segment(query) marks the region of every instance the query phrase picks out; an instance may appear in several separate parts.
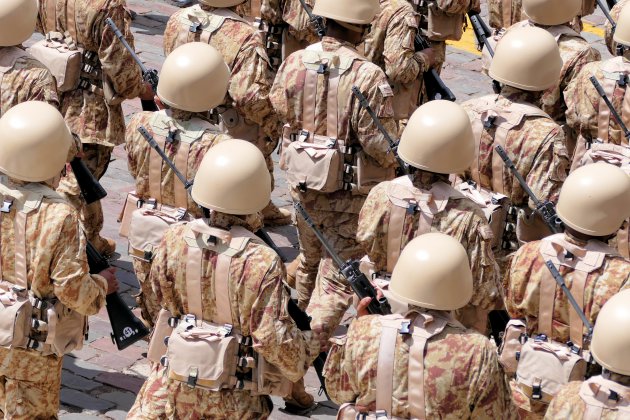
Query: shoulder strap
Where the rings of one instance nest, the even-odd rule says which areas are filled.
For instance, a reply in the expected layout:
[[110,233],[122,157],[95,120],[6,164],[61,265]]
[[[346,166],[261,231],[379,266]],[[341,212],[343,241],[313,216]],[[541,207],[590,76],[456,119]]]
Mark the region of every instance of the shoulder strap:
[[[78,37],[78,32],[76,24],[76,0],[66,0],[66,30],[77,45],[80,45],[81,43]],[[91,7],[95,7],[95,5],[91,5]]]
[[630,416],[630,388],[605,378],[600,375],[592,377],[582,383],[579,392],[579,396],[586,405],[586,409],[582,418],[585,420],[600,420],[604,410],[616,411],[618,420]]
[[387,315],[379,318],[382,326],[377,365],[376,411],[384,410],[388,416],[392,416],[393,371],[394,365],[396,340],[403,322],[410,323],[402,315],[398,314]]

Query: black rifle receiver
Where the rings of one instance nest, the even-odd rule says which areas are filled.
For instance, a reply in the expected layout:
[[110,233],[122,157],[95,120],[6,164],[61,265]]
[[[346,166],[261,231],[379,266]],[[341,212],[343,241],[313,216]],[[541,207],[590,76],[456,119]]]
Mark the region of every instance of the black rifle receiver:
[[[422,75],[429,100],[434,100],[438,99],[447,100],[452,102],[456,101],[456,98],[452,91],[448,88],[437,72],[434,68],[431,68]],[[414,48],[416,52],[418,52],[431,47],[431,46],[427,39],[418,32],[415,37],[414,42]]]
[[359,262],[351,260],[344,262],[331,245],[322,234],[304,208],[300,203],[295,202],[294,206],[297,212],[301,215],[333,260],[335,264],[339,267],[341,273],[346,279],[356,295],[360,300],[366,297],[370,297],[371,301],[367,309],[370,314],[375,314],[386,315],[391,314],[391,308],[386,298],[378,298],[376,290],[364,274],[359,269]]
[[107,192],[87,167],[81,158],[77,156],[70,163],[71,167],[80,189],[82,195],[86,203],[90,204],[102,199],[107,196]]
[[[118,293],[114,292],[106,295],[106,306],[108,315],[112,329],[111,338],[119,350],[123,350],[138,341],[149,335],[150,331],[146,327],[143,322],[138,319],[124,302]],[[97,274],[110,267],[108,262],[89,241],[86,248],[89,270],[91,274]]]
[[596,0],[596,2],[602,12],[606,18],[610,23],[612,27],[612,32],[614,33],[617,25],[610,13],[609,8],[612,9],[617,2],[616,0],[607,0],[607,5],[606,5],[601,1],[603,0]]
[[306,4],[305,0],[299,0],[302,7],[308,15],[309,20],[316,30],[317,35],[321,40],[325,36],[326,30],[322,16],[316,16],[312,13],[312,9]]
[[630,140],[630,132],[628,128],[623,121],[621,117],[607,96],[603,88],[595,76],[591,76],[589,79],[597,91],[601,98],[602,98],[609,109],[613,117],[620,127],[624,133],[625,137]]
[[[154,94],[157,92],[157,87],[159,80],[158,72],[154,69],[148,69],[140,59],[134,50],[126,40],[117,26],[111,18],[107,18],[106,23],[112,30],[119,40],[128,51],[141,70],[144,81],[150,84],[153,90]],[[141,100],[142,107],[143,111],[158,111],[159,109],[154,100]]]
[[494,51],[489,42],[489,38],[492,36],[492,32],[485,22],[483,20],[479,14],[471,11],[469,11],[468,16],[471,22],[474,33],[477,40],[477,47],[480,52],[484,45],[492,57],[494,55]]
[[505,165],[512,173],[523,189],[532,200],[536,206],[536,210],[553,233],[561,233],[563,230],[563,224],[557,215],[554,204],[548,201],[543,202],[538,199],[525,180],[516,168],[512,160],[508,156],[504,149],[499,144],[494,148],[503,161]]

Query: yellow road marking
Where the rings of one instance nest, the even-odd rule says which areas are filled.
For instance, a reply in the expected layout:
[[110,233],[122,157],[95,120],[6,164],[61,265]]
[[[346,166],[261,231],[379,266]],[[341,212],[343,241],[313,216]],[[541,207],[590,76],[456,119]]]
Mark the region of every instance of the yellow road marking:
[[[458,41],[447,41],[447,45],[451,46],[459,50],[476,55],[482,55],[477,49],[477,41],[471,24],[467,16],[468,25],[466,30],[463,34],[462,38]],[[584,27],[583,32],[590,33],[602,38],[606,35],[604,29],[595,26],[589,23],[584,22]]]

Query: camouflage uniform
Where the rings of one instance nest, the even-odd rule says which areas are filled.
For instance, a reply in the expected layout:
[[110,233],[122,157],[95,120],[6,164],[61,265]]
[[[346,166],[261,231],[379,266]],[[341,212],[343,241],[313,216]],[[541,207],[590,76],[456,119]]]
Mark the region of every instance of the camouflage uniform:
[[[611,115],[608,108],[589,79],[593,75],[604,88],[613,105],[627,124],[630,117],[630,112],[627,108],[625,97],[627,91],[625,86],[621,86],[614,80],[610,80],[614,75],[630,73],[630,64],[625,57],[617,57],[604,61],[587,64],[568,86],[564,94],[568,107],[566,115],[567,123],[578,135],[578,141],[573,160],[572,170],[577,166],[592,142],[597,140],[609,143],[629,145],[628,140],[617,123]],[[613,68],[621,71],[618,73],[612,71]]]
[[[605,25],[605,37],[606,45],[609,51],[613,56],[617,56],[616,45],[613,39],[613,35],[612,26],[608,20],[606,20]],[[621,11],[630,1],[630,0],[619,0],[615,5],[610,11],[611,16],[615,22],[617,22]]]
[[[274,166],[271,155],[278,145],[282,126],[269,101],[268,95],[273,81],[273,77],[262,38],[259,32],[235,13],[234,9],[216,8],[200,4],[190,8],[179,10],[170,17],[164,33],[164,51],[166,56],[179,46],[189,42],[199,41],[206,42],[217,49],[223,56],[231,71],[230,81],[225,103],[217,108],[218,112],[223,115],[223,127],[232,137],[250,141],[258,147],[265,157],[271,178],[273,191],[274,181],[273,172]],[[190,31],[190,21],[191,17],[204,23],[201,30],[195,33]],[[269,207],[265,210],[272,211]]]
[[[319,343],[310,332],[299,331],[287,312],[287,304],[290,296],[283,282],[285,275],[284,265],[273,251],[263,245],[250,241],[243,252],[232,258],[230,265],[230,297],[234,327],[240,330],[243,336],[251,336],[256,352],[281,370],[284,376],[292,381],[297,381],[304,375],[312,362],[319,353]],[[166,369],[157,364],[153,369],[129,414],[130,419],[179,418],[259,419],[268,417],[272,405],[267,396],[253,396],[250,391],[228,390],[217,392],[190,387],[183,383],[167,379],[164,375]],[[172,312],[175,317],[189,313],[186,290],[187,245],[184,236],[187,228],[185,224],[178,224],[171,227],[165,236],[154,260],[149,279],[162,307]],[[203,318],[209,320],[215,316],[214,289],[214,272],[216,268],[216,252],[204,251],[202,260],[201,277]],[[244,224],[243,219],[215,212],[212,226],[225,229],[231,226]]]
[[[504,283],[507,290],[506,299],[506,307],[512,319],[526,319],[527,335],[536,335],[539,330],[538,320],[540,304],[541,282],[548,273],[544,258],[541,254],[542,241],[535,241],[526,244],[515,253],[506,272]],[[621,290],[630,287],[630,262],[619,256],[606,255],[601,266],[587,275],[584,284],[583,307],[586,316],[593,325],[599,312],[608,299]],[[555,291],[558,295],[554,298],[552,332],[550,339],[564,343],[570,340],[569,327],[571,314],[574,310],[557,286]],[[530,401],[519,389],[513,381],[513,397],[518,407],[528,412],[530,417],[542,418],[548,405]],[[558,269],[570,290],[575,280],[577,271],[562,264]],[[564,239],[582,249],[587,244],[564,233]]]
[[[81,231],[76,210],[62,200],[53,190],[49,189],[46,196],[55,197],[54,202],[44,198],[38,210],[28,213],[26,223],[26,270],[28,283],[35,296],[44,299],[56,298],[68,307],[84,315],[96,314],[104,304],[107,285],[105,278],[88,274],[85,238]],[[62,358],[55,355],[45,356],[36,350],[0,348],[0,409],[6,418],[19,419],[56,418],[58,413]],[[16,241],[14,225],[20,194],[24,194],[36,187],[40,189],[43,184],[32,184],[10,180],[4,177],[0,183],[0,195],[17,197],[10,213],[3,213],[1,221],[2,239],[2,279],[16,285],[15,245]]]
[[[424,356],[424,399],[426,418],[471,419],[512,419],[515,413],[510,401],[508,389],[498,364],[495,345],[482,335],[462,327],[448,324],[442,332],[428,340]],[[353,321],[346,336],[330,339],[333,343],[325,366],[326,388],[333,401],[339,404],[351,402],[359,406],[374,409],[376,399],[377,365],[382,328],[380,316],[363,316]],[[410,341],[397,334],[394,356],[392,412],[386,414],[400,418],[410,418],[408,387],[408,373]],[[419,308],[410,307],[410,310],[423,311]]]
[[[87,51],[94,52],[101,69],[119,98],[130,99],[139,96],[145,89],[140,70],[133,59],[105,22],[105,18],[111,18],[120,29],[129,44],[133,47],[133,36],[131,32],[131,17],[125,6],[125,0],[76,0],[74,18],[75,27],[69,27],[66,11],[69,0],[43,0],[39,2],[40,29],[44,34],[52,31],[76,33],[77,38],[75,42]],[[96,81],[93,89],[79,89],[62,94],[61,99],[63,115],[72,132],[76,133],[83,144],[83,159],[89,169],[98,179],[104,175],[110,160],[113,147],[123,142],[125,123],[121,104],[111,105],[106,103],[100,81]],[[98,201],[89,205],[85,204],[74,176],[70,171],[68,176],[64,177],[58,189],[79,211],[88,240],[100,250],[104,250],[109,247],[100,235],[103,224],[102,206]],[[53,28],[49,25],[47,13],[48,4],[52,1],[56,2],[57,19]]]
[[[141,112],[132,117],[126,129],[125,148],[128,155],[128,165],[130,173],[134,177],[136,186],[135,192],[138,198],[145,200],[151,198],[149,184],[149,155],[154,153],[148,143],[138,131],[139,126],[145,127],[149,133],[153,135],[152,124],[154,114],[150,112]],[[135,273],[142,290],[137,297],[144,319],[150,322],[154,319],[159,310],[159,304],[156,300],[147,279],[150,271],[151,263],[133,258],[133,264]],[[193,178],[206,151],[211,147],[220,142],[230,139],[229,135],[220,133],[217,126],[216,130],[206,130],[200,139],[192,143],[187,162],[188,166],[184,172],[189,179]],[[177,207],[175,196],[175,183],[181,183],[167,165],[163,163],[162,168],[161,197],[160,204]],[[179,110],[174,110],[169,114],[174,122],[188,121],[193,117],[192,113]],[[190,215],[196,218],[202,217],[202,212],[198,205],[188,195],[188,204],[186,209]],[[172,160],[177,153],[176,147],[177,143],[171,143],[166,149],[167,154]],[[182,172],[185,168],[179,168]]]
[[[445,207],[433,217],[429,230],[445,233],[459,240],[468,253],[474,279],[473,296],[468,306],[457,312],[457,319],[469,328],[477,328],[482,334],[486,332],[487,312],[501,305],[499,268],[495,260],[491,247],[492,232],[481,209],[470,200],[462,196],[452,188],[451,194]],[[389,200],[388,191],[392,183],[388,181],[379,184],[371,190],[360,212],[357,234],[357,240],[362,246],[377,272],[388,272],[388,265],[394,265],[395,261],[388,262],[388,237],[393,203]],[[430,194],[429,190],[439,181],[449,184],[448,176],[435,174],[417,170],[411,177],[413,186],[425,194]],[[411,217],[405,216],[402,239],[400,243],[400,251],[411,240],[419,234],[428,232],[418,232],[423,212],[419,209]]]
[[[579,394],[584,382],[571,382],[562,388],[552,401],[544,418],[551,420],[555,419],[578,420],[582,420],[586,414],[587,406],[584,400]],[[607,379],[613,381],[626,389],[625,396],[630,392],[630,377],[620,375],[611,372]],[[614,420],[622,417],[623,414],[615,409],[604,408],[601,416],[601,420]],[[627,406],[627,399],[622,396],[620,400]],[[624,394],[618,392],[619,396]]]
[[26,101],[43,101],[48,103],[56,108],[59,108],[59,100],[55,80],[47,68],[37,60],[29,55],[25,51],[23,57],[19,58],[9,67],[5,57],[8,54],[16,53],[21,54],[22,50],[18,47],[0,47],[0,116],[13,106]]

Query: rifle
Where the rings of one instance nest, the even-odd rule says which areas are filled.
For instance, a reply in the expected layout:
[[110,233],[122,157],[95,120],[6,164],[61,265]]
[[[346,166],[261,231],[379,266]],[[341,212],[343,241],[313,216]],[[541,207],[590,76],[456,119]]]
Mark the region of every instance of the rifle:
[[[184,186],[184,187],[190,194],[190,189],[193,185],[194,181],[190,181],[185,178],[172,161],[164,152],[149,132],[142,125],[137,129],[151,147],[155,150],[162,159],[169,167]],[[286,262],[286,258],[283,256],[278,247],[267,233],[262,229],[260,229],[254,233],[268,246],[275,252],[276,252],[283,262]]]
[[[141,69],[143,80],[151,85],[154,95],[157,91],[157,87],[159,80],[158,72],[154,69],[148,69],[142,62],[134,50],[130,46],[117,26],[111,18],[107,18],[106,23],[113,31],[116,36],[123,45],[124,46]],[[154,100],[141,100],[142,107],[143,111],[160,111]]]
[[[448,88],[437,72],[434,68],[431,68],[422,75],[429,100],[441,99],[455,102],[456,98],[452,91]],[[418,52],[431,47],[431,46],[427,39],[420,34],[419,30],[414,39],[414,48],[416,52]]]
[[71,167],[81,191],[81,194],[88,205],[107,196],[107,192],[87,167],[80,157],[76,156],[70,163]]
[[589,79],[597,91],[600,96],[604,101],[609,109],[615,120],[623,131],[626,138],[630,140],[630,132],[628,128],[623,121],[621,117],[607,96],[603,88],[595,76],[591,76]]
[[301,204],[295,201],[294,206],[297,212],[301,215],[333,260],[335,264],[339,267],[341,273],[346,279],[356,295],[360,300],[366,297],[370,297],[371,301],[367,309],[370,314],[375,314],[386,315],[391,314],[391,307],[385,297],[379,299],[375,289],[371,283],[367,278],[359,269],[359,262],[351,260],[344,262],[331,245],[316,226],[314,222]]
[[561,288],[564,293],[567,297],[570,303],[588,330],[587,339],[592,336],[593,329],[593,325],[589,321],[572,294],[566,285],[564,278],[560,274],[558,270],[555,266],[552,261],[545,261],[545,264],[551,273],[553,278],[556,282]]
[[[113,292],[106,296],[106,306],[108,315],[112,329],[111,338],[119,350],[123,350],[138,341],[147,336],[150,332],[141,320],[138,319],[124,302],[117,292]],[[89,270],[91,274],[97,274],[110,267],[108,262],[89,241],[86,248]]]
[[302,7],[308,15],[310,23],[314,26],[318,37],[321,39],[325,36],[326,32],[326,28],[324,24],[322,16],[316,16],[312,13],[312,9],[306,4],[305,0],[299,0]]
[[498,144],[495,149],[503,161],[505,165],[512,173],[523,189],[533,201],[536,207],[536,211],[543,219],[553,233],[561,233],[563,229],[563,224],[557,215],[554,204],[548,201],[543,202],[538,199],[535,194],[527,184],[525,180],[516,168],[512,160],[508,156],[504,149]]
[[472,24],[472,27],[477,40],[477,47],[480,52],[483,46],[485,46],[491,56],[494,56],[494,51],[489,42],[489,38],[492,36],[492,32],[485,22],[483,20],[479,14],[471,11],[468,11],[468,16]]
[[596,0],[596,2],[602,12],[606,18],[610,23],[612,27],[613,34],[615,30],[617,25],[613,18],[612,17],[609,11],[609,7],[611,10],[612,8],[617,2],[616,0],[607,0],[608,5],[606,5],[601,1],[603,0]]
[[[295,322],[297,327],[302,331],[310,331],[311,329],[310,323],[312,319],[306,313],[298,307],[294,299],[289,299],[288,308],[288,312],[290,316]],[[328,399],[330,399],[327,393],[325,385],[325,378],[323,374],[323,370],[327,356],[327,352],[321,352],[313,362],[313,366],[319,379],[321,386],[321,391],[323,391]]]
[[406,163],[398,156],[397,151],[398,143],[394,141],[390,134],[388,133],[386,129],[382,124],[379,118],[373,110],[365,97],[361,92],[358,87],[354,86],[352,88],[352,92],[359,102],[360,106],[366,110],[373,120],[375,124],[378,129],[383,135],[388,142],[391,150],[395,155],[401,171],[405,174],[409,173]]

